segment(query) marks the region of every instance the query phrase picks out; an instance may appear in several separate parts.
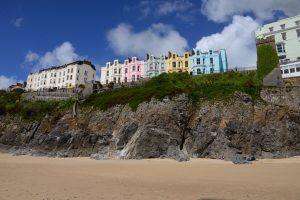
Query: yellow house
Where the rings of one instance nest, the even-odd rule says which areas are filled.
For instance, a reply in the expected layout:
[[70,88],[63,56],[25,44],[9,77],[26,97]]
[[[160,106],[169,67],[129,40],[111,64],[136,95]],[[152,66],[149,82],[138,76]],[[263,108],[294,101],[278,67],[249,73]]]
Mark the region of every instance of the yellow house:
[[180,72],[186,72],[190,73],[191,71],[190,56],[189,52],[185,52],[183,56],[179,56],[176,54],[172,52],[169,52],[168,57],[165,62],[166,62],[166,71],[167,73]]

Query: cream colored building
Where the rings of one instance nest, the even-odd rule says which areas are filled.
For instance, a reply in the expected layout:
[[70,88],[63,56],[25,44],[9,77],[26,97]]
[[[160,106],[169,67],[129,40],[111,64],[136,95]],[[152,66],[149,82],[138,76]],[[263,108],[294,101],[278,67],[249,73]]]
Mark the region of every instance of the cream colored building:
[[121,73],[123,68],[123,64],[120,63],[119,60],[114,60],[114,62],[113,63],[109,62],[106,63],[106,66],[101,68],[101,84],[103,85],[111,83],[109,82],[120,83],[121,81]]
[[260,28],[256,31],[256,38],[259,39],[264,39],[274,35],[275,38],[275,43],[277,52],[281,63],[283,64],[289,62],[294,62],[298,60],[299,62],[300,58],[300,15],[284,19],[268,24],[267,24]]
[[96,72],[95,67],[92,63],[86,60],[78,61],[67,64],[61,66],[57,66],[46,69],[42,69],[37,73],[33,73],[29,75],[28,74],[26,90],[30,90],[34,91],[46,89],[52,89],[57,88],[55,89],[68,88],[74,88],[82,84],[89,83],[87,82],[95,81],[96,76]]

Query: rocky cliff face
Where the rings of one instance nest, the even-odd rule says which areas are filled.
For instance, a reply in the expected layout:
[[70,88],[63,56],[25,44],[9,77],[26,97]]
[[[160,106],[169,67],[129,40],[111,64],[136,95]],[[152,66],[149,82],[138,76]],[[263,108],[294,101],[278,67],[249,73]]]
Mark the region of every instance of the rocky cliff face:
[[[0,141],[3,149],[20,154],[26,154],[69,157],[76,156],[90,156],[96,159],[118,158],[123,159],[162,158],[170,158],[182,161],[194,157],[201,157],[231,160],[238,163],[257,158],[276,158],[300,155],[300,111],[294,107],[300,97],[299,92],[294,94],[297,98],[283,105],[265,102],[254,103],[249,95],[236,92],[230,101],[202,102],[196,107],[190,103],[188,97],[183,94],[172,100],[166,98],[162,101],[153,100],[141,104],[136,111],[132,111],[128,106],[116,106],[105,111],[89,110],[81,110],[75,119],[71,113],[62,113],[55,116],[47,116],[41,121],[31,122],[25,121],[17,117],[0,117]],[[273,99],[275,94],[283,94],[274,92],[270,91],[262,91],[262,96]]]

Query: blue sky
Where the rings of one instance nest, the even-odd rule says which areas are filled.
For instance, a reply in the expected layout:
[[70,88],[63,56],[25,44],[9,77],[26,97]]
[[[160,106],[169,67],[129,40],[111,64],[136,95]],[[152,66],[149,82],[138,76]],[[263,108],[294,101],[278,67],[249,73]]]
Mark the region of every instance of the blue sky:
[[[180,53],[185,50],[196,47],[203,50],[223,48],[227,49],[229,65],[233,67],[238,66],[243,67],[255,65],[256,60],[254,38],[254,31],[262,24],[283,17],[300,14],[298,2],[294,0],[287,0],[283,2],[279,0],[267,0],[258,7],[253,1],[261,2],[257,0],[242,0],[238,2],[234,0],[150,0],[139,1],[135,0],[59,0],[1,0],[0,5],[0,88],[7,87],[7,85],[20,80],[26,80],[27,74],[42,68],[84,58],[91,60],[97,66],[105,65],[105,62],[118,58],[123,61],[127,56],[135,56],[144,57],[145,52],[156,54],[163,54],[170,50]],[[245,59],[236,59],[236,57],[245,57]]]

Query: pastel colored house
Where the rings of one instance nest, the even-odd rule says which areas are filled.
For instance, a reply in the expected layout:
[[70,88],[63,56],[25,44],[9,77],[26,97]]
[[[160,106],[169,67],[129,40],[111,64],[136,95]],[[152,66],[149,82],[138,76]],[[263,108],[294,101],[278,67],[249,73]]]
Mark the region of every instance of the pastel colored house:
[[160,74],[165,72],[166,70],[165,62],[166,58],[167,57],[163,56],[156,57],[152,55],[147,54],[146,57],[145,65],[144,70],[145,68],[144,73],[145,71],[144,77],[149,78],[151,78],[159,75]]
[[125,60],[124,63],[122,73],[122,79],[121,81],[126,83],[128,82],[132,82],[137,81],[144,77],[144,62],[143,60],[139,60],[137,57],[133,57]]
[[228,66],[227,57],[225,49],[221,49],[216,51],[212,50],[210,50],[207,52],[202,52],[198,49],[193,49],[191,54],[190,61],[193,75],[207,74],[216,73],[220,73],[227,72],[228,70]]
[[101,84],[106,85],[104,84],[108,84],[111,82],[117,83],[121,83],[122,76],[122,72],[123,64],[120,63],[119,60],[114,60],[114,62],[113,63],[109,62],[106,63],[106,66],[101,68]]
[[169,52],[168,57],[166,60],[166,71],[167,73],[180,72],[189,72],[191,71],[190,62],[190,54],[189,52],[185,52],[183,56],[180,56],[175,53],[171,52]]

